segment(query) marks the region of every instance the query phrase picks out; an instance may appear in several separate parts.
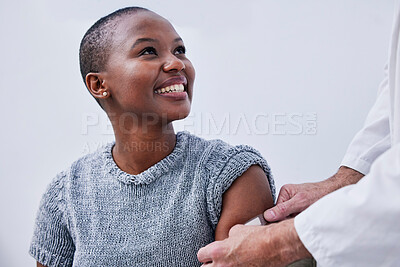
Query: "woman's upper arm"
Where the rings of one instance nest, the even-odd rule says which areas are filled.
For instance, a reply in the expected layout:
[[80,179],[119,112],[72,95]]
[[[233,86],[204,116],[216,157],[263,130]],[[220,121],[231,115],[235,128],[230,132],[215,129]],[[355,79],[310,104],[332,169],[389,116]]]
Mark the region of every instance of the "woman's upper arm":
[[75,246],[68,225],[67,220],[68,216],[66,212],[64,197],[64,184],[65,174],[63,171],[50,183],[42,197],[36,217],[34,231],[29,250],[30,255],[38,262],[36,266],[48,266],[52,262],[56,265],[72,265],[75,250]]
[[47,267],[41,264],[42,263],[37,262],[37,267]]
[[252,165],[250,168],[234,181],[227,191],[223,194],[221,215],[215,231],[215,239],[220,240],[227,239],[230,228],[237,224],[244,224],[250,219],[262,213],[267,209],[273,206],[273,198],[270,189],[269,183],[265,173],[259,165]]

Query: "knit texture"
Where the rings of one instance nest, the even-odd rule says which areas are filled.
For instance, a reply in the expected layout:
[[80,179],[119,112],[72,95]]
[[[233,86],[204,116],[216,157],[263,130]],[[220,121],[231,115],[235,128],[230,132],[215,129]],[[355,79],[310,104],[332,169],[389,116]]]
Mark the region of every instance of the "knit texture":
[[221,212],[223,194],[230,186],[234,180],[240,176],[252,165],[256,164],[260,165],[268,177],[274,199],[275,199],[275,187],[267,163],[256,150],[248,146],[231,146],[220,140],[207,141],[185,132],[178,132],[175,149],[166,157],[145,171],[137,175],[131,175],[118,168],[112,156],[113,141],[91,154],[86,155],[75,162],[66,170],[57,175],[48,187],[42,198],[36,221],[34,234],[30,248],[30,253],[37,261],[47,266],[201,266],[196,257],[197,250],[214,240],[214,234]]

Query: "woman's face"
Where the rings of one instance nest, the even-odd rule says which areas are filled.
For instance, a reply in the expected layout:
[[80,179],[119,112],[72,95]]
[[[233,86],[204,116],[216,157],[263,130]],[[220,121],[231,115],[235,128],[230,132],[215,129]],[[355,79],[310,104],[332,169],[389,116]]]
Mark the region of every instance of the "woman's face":
[[190,111],[195,73],[193,66],[186,56],[183,41],[169,22],[155,13],[146,11],[123,17],[118,21],[109,58],[103,76],[104,83],[111,96],[109,100],[110,113],[116,113],[120,115],[124,113],[133,114],[140,120],[151,119],[154,124],[158,122],[168,122],[184,118],[188,115]]

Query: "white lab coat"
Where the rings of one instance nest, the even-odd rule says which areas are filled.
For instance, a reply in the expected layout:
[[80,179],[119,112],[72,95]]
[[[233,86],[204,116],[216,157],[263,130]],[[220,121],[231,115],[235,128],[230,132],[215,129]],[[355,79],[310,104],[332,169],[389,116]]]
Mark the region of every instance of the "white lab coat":
[[334,192],[324,197],[315,203],[295,218],[295,227],[300,238],[306,247],[318,262],[318,266],[352,266],[400,266],[400,43],[399,39],[400,25],[400,9],[396,14],[390,47],[389,60],[385,78],[380,87],[377,100],[370,112],[363,128],[354,138],[347,151],[342,163],[367,175],[356,184],[348,186]]

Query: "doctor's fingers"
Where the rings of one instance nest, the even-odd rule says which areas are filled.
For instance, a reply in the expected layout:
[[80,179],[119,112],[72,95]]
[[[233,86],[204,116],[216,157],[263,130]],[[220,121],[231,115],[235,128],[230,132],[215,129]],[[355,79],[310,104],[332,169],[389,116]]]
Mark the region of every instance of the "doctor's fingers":
[[292,215],[296,215],[307,208],[308,207],[310,202],[307,197],[307,194],[303,192],[298,192],[293,196],[289,199],[283,202],[278,203],[277,205],[272,208],[271,208],[264,212],[264,218],[269,222],[273,222],[282,220]]
[[298,194],[299,192],[304,191],[305,186],[304,185],[306,184],[286,184],[281,187],[276,204],[282,203],[285,202],[289,200]]
[[226,254],[225,249],[223,245],[223,241],[216,241],[202,248],[198,251],[197,256],[198,260],[203,263],[203,266],[211,266],[213,267],[218,266],[213,263],[212,262],[219,259],[220,258]]

